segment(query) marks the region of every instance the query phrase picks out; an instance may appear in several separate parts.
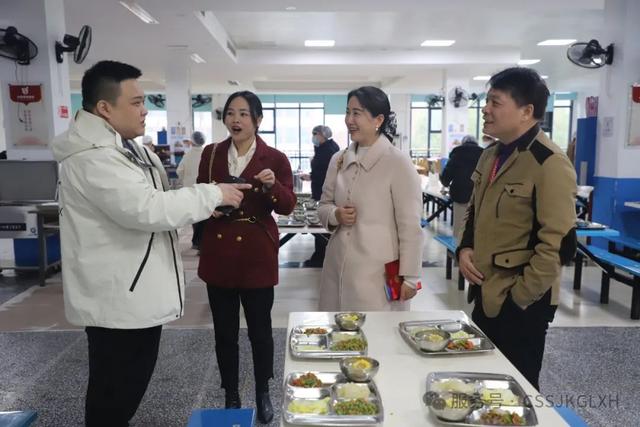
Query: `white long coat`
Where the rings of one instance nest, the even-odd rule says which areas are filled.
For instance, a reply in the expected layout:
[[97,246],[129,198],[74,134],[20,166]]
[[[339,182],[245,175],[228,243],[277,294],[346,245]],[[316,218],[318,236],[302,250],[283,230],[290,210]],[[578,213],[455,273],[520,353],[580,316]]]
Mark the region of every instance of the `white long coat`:
[[[409,158],[394,146],[382,135],[368,150],[361,162],[357,160],[356,144],[351,144],[349,148],[338,152],[331,159],[323,189],[319,210],[319,216],[325,228],[333,233],[327,247],[321,278],[320,297],[320,311],[359,310],[363,311],[408,310],[408,302],[389,302],[384,291],[384,264],[400,258],[400,275],[419,277],[421,273],[423,241],[423,234],[420,224],[422,208],[422,197],[419,176]],[[347,205],[355,206],[357,214],[354,226],[330,226],[329,219],[335,209]]]

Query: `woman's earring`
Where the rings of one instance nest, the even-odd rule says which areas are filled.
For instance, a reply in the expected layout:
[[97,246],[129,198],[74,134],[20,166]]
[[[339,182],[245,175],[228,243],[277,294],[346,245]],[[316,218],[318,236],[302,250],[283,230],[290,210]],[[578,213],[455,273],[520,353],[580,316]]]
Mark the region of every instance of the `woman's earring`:
[[379,130],[379,127],[377,127],[375,128],[376,132]]

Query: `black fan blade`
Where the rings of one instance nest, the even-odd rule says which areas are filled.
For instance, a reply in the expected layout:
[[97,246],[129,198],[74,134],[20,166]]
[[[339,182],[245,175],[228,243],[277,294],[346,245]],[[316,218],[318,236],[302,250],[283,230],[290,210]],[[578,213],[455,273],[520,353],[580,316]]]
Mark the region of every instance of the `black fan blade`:
[[584,68],[599,68],[604,64],[599,64],[593,61],[593,46],[590,41],[590,43],[579,42],[571,45],[567,50],[567,58],[574,64]]
[[82,28],[78,37],[79,43],[74,52],[74,62],[78,64],[82,63],[86,57],[89,51],[92,41],[92,31],[90,26],[84,25]]

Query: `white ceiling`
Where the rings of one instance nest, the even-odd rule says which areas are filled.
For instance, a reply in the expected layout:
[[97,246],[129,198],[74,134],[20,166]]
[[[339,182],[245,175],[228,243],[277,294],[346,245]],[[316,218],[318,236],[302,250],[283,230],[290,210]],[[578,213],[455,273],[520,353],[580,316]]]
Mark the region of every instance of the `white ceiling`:
[[[93,28],[93,44],[84,64],[70,66],[73,87],[77,88],[84,70],[100,59],[114,59],[130,63],[142,69],[145,86],[148,90],[162,90],[170,46],[181,45],[205,58],[206,64],[185,63],[191,70],[192,92],[226,93],[239,89],[228,84],[227,80],[239,80],[242,88],[264,92],[304,92],[343,93],[349,89],[365,83],[380,85],[391,93],[423,93],[440,91],[444,75],[468,80],[470,89],[481,89],[484,83],[472,82],[471,77],[481,74],[489,74],[515,63],[519,58],[538,58],[542,61],[534,66],[539,72],[550,76],[548,83],[552,90],[597,91],[599,70],[584,70],[570,63],[565,56],[566,47],[538,47],[536,42],[550,38],[568,38],[587,41],[596,37],[603,43],[604,0],[342,0],[181,0],[138,0],[139,4],[159,21],[158,25],[146,25],[120,5],[117,0],[64,0],[67,32],[76,35],[82,25],[87,24]],[[424,48],[419,46],[424,39],[456,39],[455,46],[442,48]],[[335,48],[304,48],[304,39],[332,39],[337,42]],[[209,31],[196,15],[197,11],[211,11],[220,26]],[[228,54],[224,42],[220,43],[211,33],[227,37],[236,50],[236,59]],[[297,7],[294,11],[284,10],[290,6]]]

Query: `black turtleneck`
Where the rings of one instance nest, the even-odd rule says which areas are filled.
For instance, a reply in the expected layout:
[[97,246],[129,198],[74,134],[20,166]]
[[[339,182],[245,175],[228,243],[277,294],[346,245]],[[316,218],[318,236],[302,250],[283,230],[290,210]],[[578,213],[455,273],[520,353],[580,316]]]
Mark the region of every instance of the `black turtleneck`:
[[501,142],[498,144],[497,165],[496,172],[499,171],[502,166],[517,147],[526,147],[533,139],[537,135],[539,131],[539,125],[536,123],[533,127],[509,144],[505,144]]

